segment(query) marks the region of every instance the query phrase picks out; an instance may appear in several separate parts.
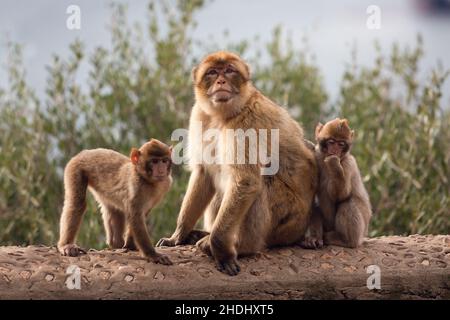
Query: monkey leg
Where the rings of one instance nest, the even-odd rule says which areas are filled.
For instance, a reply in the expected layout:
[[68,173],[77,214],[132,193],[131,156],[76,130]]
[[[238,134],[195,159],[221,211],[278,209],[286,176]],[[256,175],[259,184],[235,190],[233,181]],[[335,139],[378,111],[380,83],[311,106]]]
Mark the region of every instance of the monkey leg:
[[128,225],[126,229],[125,240],[123,247],[125,249],[132,251],[137,251],[138,249],[134,240],[130,226]]
[[106,237],[108,246],[113,249],[122,248],[124,245],[125,221],[125,214],[121,211],[114,208],[102,205],[101,210],[105,229],[106,233]]
[[334,245],[352,248],[356,248],[362,243],[365,229],[364,221],[362,216],[354,202],[350,199],[349,201],[340,204],[338,209],[337,209],[335,221],[335,230],[330,232],[326,232],[324,236],[324,243],[330,245]]
[[305,237],[301,240],[299,244],[304,248],[309,249],[317,249],[323,247],[323,220],[319,207],[314,206],[309,226],[306,233]]
[[220,207],[223,197],[223,195],[218,192],[216,192],[216,193],[213,197],[206,210],[205,211],[203,223],[204,225],[204,230],[211,232],[212,229]]
[[81,224],[83,215],[86,209],[86,193],[88,182],[87,178],[78,167],[79,164],[75,161],[71,161],[66,167],[64,176],[65,194],[64,203],[60,223],[60,236],[57,247],[59,251],[62,255],[73,256],[77,256],[82,253],[86,253],[86,251],[74,244],[78,232]]
[[[228,193],[224,198],[210,235],[200,240],[197,244],[203,251],[213,256],[218,270],[232,276],[237,275],[240,271],[240,267],[236,260],[238,256],[253,254],[265,247],[264,241],[270,221],[267,198],[265,191],[260,189],[256,186],[242,192],[237,188]],[[236,198],[237,194],[240,196],[239,200],[243,202],[239,205],[236,201],[229,201]],[[243,183],[247,186],[251,185]]]
[[[271,233],[268,238],[268,244],[270,247],[277,246],[291,245],[292,244],[297,243],[303,239],[306,233],[307,228],[311,213],[311,205],[307,205],[303,199],[297,199],[290,207],[285,215],[277,220],[277,224],[273,228]],[[277,213],[272,211],[273,218],[277,217]]]

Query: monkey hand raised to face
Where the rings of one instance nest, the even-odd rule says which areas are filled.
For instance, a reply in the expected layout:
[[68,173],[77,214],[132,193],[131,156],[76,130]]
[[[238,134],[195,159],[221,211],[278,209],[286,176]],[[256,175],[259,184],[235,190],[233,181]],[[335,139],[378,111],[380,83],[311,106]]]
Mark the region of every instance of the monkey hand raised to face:
[[86,208],[86,190],[89,189],[100,206],[105,227],[108,245],[112,248],[126,248],[132,250],[138,248],[143,256],[152,260],[157,263],[171,264],[169,258],[156,252],[151,243],[146,227],[145,218],[153,207],[158,204],[168,191],[172,183],[171,172],[171,147],[153,138],[139,149],[133,148],[131,152],[130,158],[112,150],[104,149],[87,150],[83,151],[70,160],[65,169],[64,177],[65,193],[64,204],[60,224],[60,238],[58,244],[58,248],[62,255],[75,256],[86,252],[74,243]]

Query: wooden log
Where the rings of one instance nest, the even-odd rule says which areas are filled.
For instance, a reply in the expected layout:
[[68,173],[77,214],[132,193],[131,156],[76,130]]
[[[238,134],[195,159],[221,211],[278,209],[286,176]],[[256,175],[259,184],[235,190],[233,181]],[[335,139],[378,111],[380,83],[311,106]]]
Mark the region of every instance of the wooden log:
[[[450,299],[450,235],[429,236],[413,235],[408,237],[393,236],[368,239],[360,248],[352,249],[330,246],[320,250],[306,250],[296,246],[269,250],[239,260],[242,270],[238,276],[231,277],[221,273],[215,269],[212,259],[198,251],[195,246],[182,246],[158,249],[170,257],[175,265],[167,266],[155,264],[142,259],[137,252],[125,252],[121,250],[90,250],[87,255],[74,258],[60,256],[55,247],[36,246],[20,247],[0,247],[0,299],[7,299]],[[367,280],[373,275],[366,270],[371,264],[380,267],[380,289],[368,289]],[[77,289],[76,274],[78,269],[80,276],[79,289]]]

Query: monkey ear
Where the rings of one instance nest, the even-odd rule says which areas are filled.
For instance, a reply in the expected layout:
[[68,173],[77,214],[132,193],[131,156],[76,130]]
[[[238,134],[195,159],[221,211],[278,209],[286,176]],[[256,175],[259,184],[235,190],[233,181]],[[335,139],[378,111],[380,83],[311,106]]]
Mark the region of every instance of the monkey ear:
[[172,144],[169,148],[169,152],[171,155],[173,150],[173,146]]
[[319,122],[316,127],[315,130],[315,135],[317,141],[318,137],[318,136],[324,125],[320,122]]
[[350,137],[352,140],[355,136],[355,134],[354,130],[351,130]]
[[191,74],[192,80],[195,85],[197,82],[197,76],[198,66],[196,66],[192,69]]
[[131,162],[135,165],[138,163],[139,158],[141,154],[139,150],[135,148],[132,148],[130,155]]
[[348,121],[347,119],[343,119],[341,120],[340,121],[341,127],[348,128],[349,128]]

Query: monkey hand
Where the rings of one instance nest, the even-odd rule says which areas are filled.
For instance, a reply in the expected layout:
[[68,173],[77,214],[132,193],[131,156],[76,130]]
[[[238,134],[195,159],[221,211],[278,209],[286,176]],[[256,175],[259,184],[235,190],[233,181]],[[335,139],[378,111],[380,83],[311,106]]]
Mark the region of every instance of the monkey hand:
[[342,169],[339,156],[335,155],[329,155],[331,156],[327,156],[324,160],[325,165],[330,169]]
[[210,245],[210,237],[208,234],[201,239],[197,241],[196,245],[201,251],[210,256],[212,256]]
[[231,276],[233,276],[237,275],[240,271],[240,267],[237,261],[236,257],[232,257],[232,258],[224,260],[222,260],[216,259],[216,266],[218,270]]
[[306,249],[318,249],[323,247],[323,240],[318,238],[319,237],[311,236],[307,236],[300,242],[300,246]]
[[170,259],[166,256],[161,254],[155,253],[148,257],[155,263],[166,265],[171,265],[173,264]]
[[59,246],[58,245],[58,249],[61,254],[61,255],[65,256],[76,257],[80,255],[81,254],[85,254],[87,253],[86,250],[80,247],[75,244],[65,244],[67,245]]

